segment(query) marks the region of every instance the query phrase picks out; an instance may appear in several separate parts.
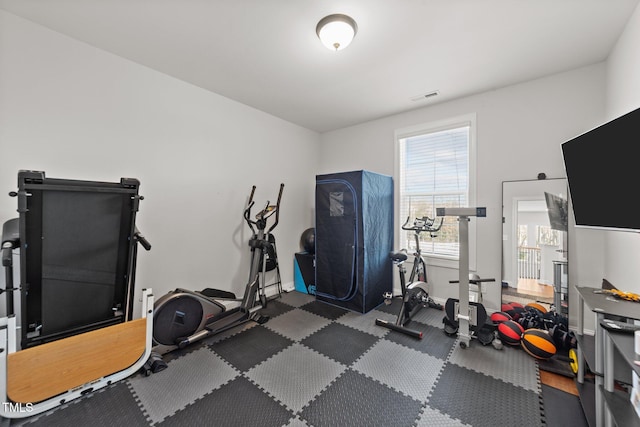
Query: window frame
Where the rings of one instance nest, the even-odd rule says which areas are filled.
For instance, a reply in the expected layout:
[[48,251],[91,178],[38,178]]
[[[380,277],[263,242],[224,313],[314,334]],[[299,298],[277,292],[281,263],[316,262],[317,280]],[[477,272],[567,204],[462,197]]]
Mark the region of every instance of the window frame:
[[[401,237],[404,232],[401,227],[407,218],[400,215],[401,201],[400,185],[401,167],[400,162],[401,156],[400,149],[401,145],[400,140],[414,136],[437,132],[464,126],[469,126],[468,157],[469,166],[468,199],[469,207],[476,207],[476,194],[477,148],[476,135],[477,129],[475,112],[449,118],[397,129],[394,132],[394,218],[394,246],[399,249]],[[459,268],[459,256],[449,256],[430,253],[423,251],[423,256],[428,265],[455,269]],[[469,225],[469,271],[475,271],[477,262],[477,233],[476,218],[471,218]]]

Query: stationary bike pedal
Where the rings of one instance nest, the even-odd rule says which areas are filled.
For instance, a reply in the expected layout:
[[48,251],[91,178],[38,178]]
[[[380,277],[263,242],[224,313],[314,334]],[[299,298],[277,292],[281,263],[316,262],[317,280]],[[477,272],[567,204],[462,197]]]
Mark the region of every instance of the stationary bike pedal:
[[263,324],[270,320],[270,318],[271,317],[262,315],[256,319],[256,322],[259,324]]
[[392,302],[393,296],[392,292],[384,292],[383,295],[385,305],[390,305]]

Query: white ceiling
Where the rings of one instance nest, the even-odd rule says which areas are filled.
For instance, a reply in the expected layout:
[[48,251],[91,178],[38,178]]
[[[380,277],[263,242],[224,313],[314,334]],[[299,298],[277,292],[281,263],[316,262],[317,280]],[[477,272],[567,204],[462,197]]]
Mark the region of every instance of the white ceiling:
[[[312,0],[1,0],[0,8],[89,44],[315,131],[324,132],[443,101],[489,90],[605,60],[640,0]],[[328,51],[316,38],[315,27],[320,18],[333,13],[346,13],[358,22],[358,34],[350,46],[339,52]],[[416,101],[409,99],[434,90],[440,91],[437,97]]]

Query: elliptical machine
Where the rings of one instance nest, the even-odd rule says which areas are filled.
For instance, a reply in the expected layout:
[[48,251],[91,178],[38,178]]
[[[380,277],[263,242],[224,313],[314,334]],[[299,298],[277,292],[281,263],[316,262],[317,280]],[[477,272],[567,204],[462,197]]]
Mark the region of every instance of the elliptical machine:
[[[402,303],[395,323],[380,319],[376,319],[376,324],[408,335],[422,340],[422,332],[406,327],[416,313],[421,309],[428,306],[442,311],[442,306],[434,302],[428,293],[426,265],[421,253],[419,238],[421,232],[429,232],[431,237],[435,237],[437,231],[442,227],[442,218],[438,225],[434,225],[435,220],[426,216],[421,218],[415,218],[413,226],[408,226],[409,219],[402,225],[402,230],[413,231],[416,247],[414,254],[414,263],[407,286],[405,276],[406,270],[404,263],[408,258],[406,248],[396,252],[391,252],[389,256],[393,263],[398,266],[401,290]],[[392,304],[393,292],[385,292],[384,296],[386,305]]]
[[[268,200],[263,209],[252,219],[251,210],[255,203],[253,197],[257,186],[253,186],[243,217],[252,232],[252,237],[249,242],[252,251],[250,272],[243,298],[239,299],[231,292],[217,289],[207,288],[201,291],[194,291],[178,288],[158,299],[155,305],[153,337],[154,351],[160,354],[167,353],[251,320],[255,320],[262,324],[269,319],[258,314],[267,304],[264,275],[268,264],[276,259],[274,240],[270,234],[278,224],[280,203],[285,184],[281,184],[276,204],[272,206]],[[275,216],[274,223],[267,228],[268,219]],[[262,273],[263,281],[259,280]]]

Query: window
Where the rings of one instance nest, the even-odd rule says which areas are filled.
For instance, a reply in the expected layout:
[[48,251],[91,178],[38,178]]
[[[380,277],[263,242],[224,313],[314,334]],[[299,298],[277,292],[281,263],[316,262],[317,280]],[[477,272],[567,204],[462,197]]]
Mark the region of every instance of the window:
[[556,246],[560,246],[559,239],[559,234],[557,230],[553,229],[549,226],[542,226],[540,225],[536,227],[537,231],[537,243],[536,243],[538,247],[545,245]]
[[518,247],[527,246],[528,246],[528,226],[519,224],[518,227]]
[[[400,247],[415,251],[415,241],[413,233],[402,230],[401,226],[409,218],[409,225],[413,225],[413,219],[425,216],[436,218],[436,207],[465,207],[474,206],[475,195],[471,183],[475,165],[474,151],[475,116],[467,116],[443,122],[396,131],[396,185],[398,197],[398,205],[397,209]],[[423,255],[428,257],[457,260],[459,252],[458,226],[457,217],[445,217],[443,225],[435,238],[426,233],[421,233],[419,242]],[[470,249],[475,247],[475,230],[470,227]],[[473,253],[473,264],[475,264],[475,250],[471,249]]]

